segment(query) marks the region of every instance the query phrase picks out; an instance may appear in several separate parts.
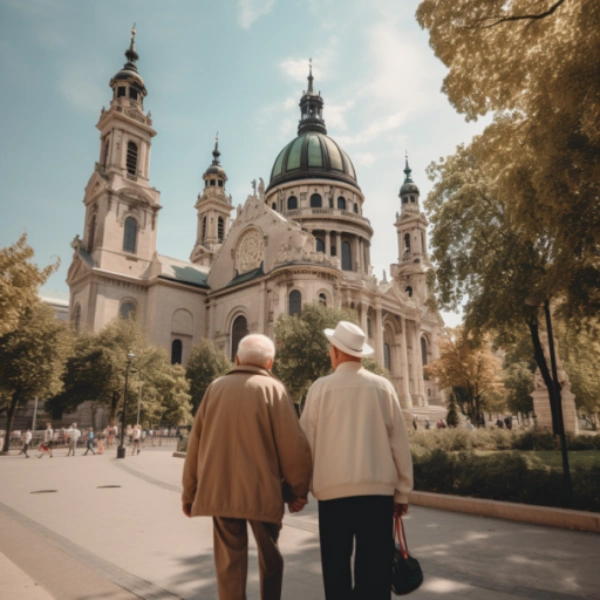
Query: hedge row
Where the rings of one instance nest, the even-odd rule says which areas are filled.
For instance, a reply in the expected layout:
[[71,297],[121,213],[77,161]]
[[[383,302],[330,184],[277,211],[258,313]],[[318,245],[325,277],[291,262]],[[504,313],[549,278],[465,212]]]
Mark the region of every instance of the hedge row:
[[[463,428],[426,431],[418,431],[410,435],[410,443],[414,453],[418,454],[437,449],[448,451],[491,450],[531,450],[535,451],[550,450],[560,450],[560,444],[559,439],[548,432],[536,432],[528,430],[520,431],[511,431],[503,429],[478,429],[468,430]],[[588,450],[600,450],[600,435],[580,435],[578,436],[567,436],[567,446],[569,451]]]
[[[530,468],[525,458],[517,453],[502,453],[486,456],[477,456],[471,452],[458,452],[450,453],[438,448],[430,452],[413,454],[415,489],[422,491],[450,494],[545,506],[565,507],[565,503],[562,471],[548,468]],[[572,469],[573,501],[570,508],[589,511],[600,512],[600,465],[587,468]]]

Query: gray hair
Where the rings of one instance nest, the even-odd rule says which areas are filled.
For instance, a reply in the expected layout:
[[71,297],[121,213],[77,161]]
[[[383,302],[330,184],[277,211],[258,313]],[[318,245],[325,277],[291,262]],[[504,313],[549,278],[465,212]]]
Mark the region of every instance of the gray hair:
[[238,347],[237,354],[240,364],[249,364],[264,367],[275,355],[275,346],[271,339],[264,335],[260,334],[250,334],[241,339]]

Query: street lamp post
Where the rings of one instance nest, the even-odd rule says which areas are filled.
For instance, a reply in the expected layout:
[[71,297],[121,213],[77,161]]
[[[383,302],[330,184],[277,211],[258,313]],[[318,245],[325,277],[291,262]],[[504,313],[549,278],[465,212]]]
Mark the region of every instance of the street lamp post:
[[120,445],[117,450],[117,458],[121,459],[125,458],[126,452],[124,444],[125,422],[125,413],[127,396],[128,386],[128,378],[131,366],[132,361],[135,356],[133,352],[130,351],[127,355],[127,365],[125,373],[125,378],[124,391],[122,412],[121,427],[121,436]]
[[[572,484],[569,465],[564,424],[560,386],[558,380],[556,359],[553,335],[551,315],[549,307],[549,303],[546,298],[543,302],[546,322],[552,375],[552,382],[550,400],[553,415],[556,419],[556,431],[560,439],[564,481],[565,501],[568,508],[572,503]],[[532,296],[525,300],[526,304],[533,307],[538,307],[542,302],[538,296]]]

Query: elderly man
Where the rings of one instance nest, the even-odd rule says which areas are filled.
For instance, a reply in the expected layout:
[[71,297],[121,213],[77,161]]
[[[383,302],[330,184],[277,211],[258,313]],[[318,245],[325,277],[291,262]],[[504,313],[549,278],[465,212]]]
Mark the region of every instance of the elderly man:
[[67,456],[75,456],[77,444],[81,436],[81,431],[77,427],[77,423],[73,423],[67,432],[68,436],[68,451]]
[[[392,513],[405,514],[408,508],[408,495],[412,487],[412,464],[406,429],[397,395],[390,381],[363,369],[360,358],[374,352],[365,342],[365,335],[359,326],[341,320],[335,330],[325,329],[325,334],[331,343],[330,358],[335,373],[317,380],[309,390],[300,422],[306,434],[313,453],[314,467],[311,489],[318,501],[322,568],[326,599],[390,600],[393,548]],[[354,589],[352,589],[351,562],[354,540],[356,544],[354,567]]]
[[309,446],[283,384],[270,374],[275,352],[273,342],[264,335],[250,334],[240,341],[234,370],[210,384],[199,407],[189,439],[183,474],[183,511],[186,516],[212,516],[215,565],[220,600],[240,600],[246,597],[247,555],[247,520],[252,530],[258,547],[261,595],[262,600],[280,600],[282,586],[283,560],[278,547],[278,538],[284,511],[282,482],[293,497],[288,498],[291,511],[300,510],[306,501],[312,464]]

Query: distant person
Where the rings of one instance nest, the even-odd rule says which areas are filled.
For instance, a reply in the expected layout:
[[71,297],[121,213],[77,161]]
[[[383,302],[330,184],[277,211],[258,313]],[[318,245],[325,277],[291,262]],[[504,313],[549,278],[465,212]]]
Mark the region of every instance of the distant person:
[[142,430],[141,425],[137,425],[133,427],[131,434],[132,440],[132,455],[140,454],[140,449],[142,437]]
[[426,430],[430,430],[431,426],[431,423],[428,417],[427,419],[426,417],[425,422],[425,428]]
[[412,425],[415,431],[417,431],[418,427],[418,418],[419,417],[415,416],[412,422]]
[[496,421],[496,425],[498,429],[503,429],[504,427],[504,423],[500,417],[498,416],[497,420]]
[[512,416],[505,416],[504,421],[506,429],[511,430],[512,430]]
[[84,454],[85,455],[87,455],[90,450],[95,456],[96,452],[94,450],[95,435],[94,431],[92,427],[91,426],[88,430],[87,437],[87,441],[86,450]]
[[54,434],[51,423],[47,423],[44,432],[42,441],[39,447],[40,453],[37,458],[41,458],[45,453],[49,453],[48,454],[51,459],[53,456]]
[[26,458],[29,458],[28,452],[29,446],[32,440],[32,434],[30,429],[27,429],[21,436],[23,444],[22,448],[18,455],[23,454],[24,454]]
[[209,386],[200,404],[189,439],[183,474],[182,508],[186,516],[213,516],[214,556],[219,599],[246,599],[248,549],[247,526],[248,522],[255,536],[259,560],[261,600],[280,600],[283,572],[283,560],[278,545],[284,510],[282,482],[286,484],[287,501],[291,511],[301,510],[306,503],[311,470],[310,449],[284,385],[270,373],[275,354],[274,343],[262,334],[249,334],[240,341],[234,368]]
[[[315,381],[308,392],[300,423],[306,434],[313,454],[314,468],[311,489],[318,502],[322,570],[326,600],[339,599],[390,600],[393,551],[393,515],[407,514],[408,495],[413,486],[413,471],[407,432],[399,400],[390,381],[369,371],[362,366],[361,357],[372,354],[373,350],[366,343],[366,335],[357,325],[341,320],[334,330],[327,329],[323,332],[331,344],[329,354],[334,373]],[[353,545],[355,549],[353,578],[351,569]]]
[[466,428],[469,430],[473,430],[474,427],[470,419],[468,417],[466,420]]
[[81,436],[81,431],[77,427],[77,423],[73,423],[67,432],[68,447],[68,451],[67,456],[75,456],[77,444]]

